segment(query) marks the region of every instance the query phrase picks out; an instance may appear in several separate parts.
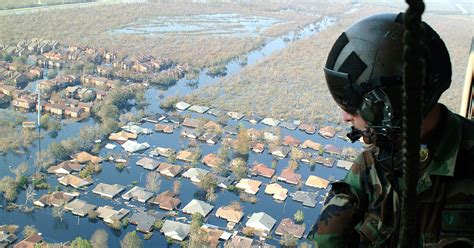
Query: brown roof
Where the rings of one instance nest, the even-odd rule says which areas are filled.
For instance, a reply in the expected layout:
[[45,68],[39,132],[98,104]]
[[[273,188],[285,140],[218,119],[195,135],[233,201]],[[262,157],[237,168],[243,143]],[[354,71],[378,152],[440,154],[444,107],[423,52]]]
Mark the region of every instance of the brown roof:
[[329,181],[325,179],[314,175],[310,175],[307,180],[305,184],[308,186],[319,188],[323,188],[324,189],[328,187]]
[[212,153],[209,154],[208,154],[201,160],[203,161],[201,162],[210,167],[216,167],[220,164],[224,162],[224,161],[221,157],[216,154]]
[[286,218],[282,220],[279,225],[275,231],[275,234],[279,235],[283,235],[286,233],[288,233],[297,238],[302,238],[304,234],[305,229],[304,228],[302,225],[295,224],[291,219],[287,218]]
[[265,177],[270,178],[275,174],[275,169],[269,168],[264,165],[265,164],[259,163],[255,165],[254,165],[251,171],[252,174],[255,175],[260,175]]
[[319,132],[322,136],[326,138],[330,138],[334,137],[334,136],[336,132],[336,128],[331,126],[326,126],[321,128],[320,128]]
[[284,137],[282,144],[288,146],[295,146],[295,147],[299,145],[301,142],[301,141],[289,135],[288,135]]
[[90,161],[97,164],[98,163],[102,162],[102,160],[100,157],[94,156],[88,153],[83,151],[83,152],[78,153],[71,156],[73,159],[80,163],[85,163]]
[[173,133],[173,127],[172,125],[164,124],[157,123],[156,125],[155,123],[155,130],[159,132],[169,133]]
[[317,151],[321,148],[321,144],[320,144],[308,139],[309,140],[305,140],[301,146],[301,148],[306,149],[306,148],[310,148]]
[[187,161],[189,162],[193,156],[193,152],[188,150],[181,150],[183,151],[179,151],[176,158],[179,160]]
[[42,242],[43,240],[42,236],[41,236],[37,234],[33,234],[31,235],[20,242],[14,245],[14,248],[35,248],[35,244],[38,244]]
[[188,117],[183,121],[182,125],[185,126],[193,128],[197,128],[199,125],[199,120],[197,119],[195,119]]
[[164,162],[161,162],[158,168],[157,169],[160,174],[162,174],[166,176],[170,176],[174,177],[180,173],[182,169],[182,167],[178,165],[175,165]]
[[262,152],[264,151],[264,145],[263,143],[255,142],[251,142],[250,146],[251,146],[252,151],[261,153]]
[[175,194],[170,191],[165,191],[157,196],[152,202],[153,203],[159,205],[161,209],[169,210],[169,211],[173,210],[178,207],[178,206],[181,202],[179,198],[175,196]]
[[316,130],[314,126],[312,125],[307,124],[303,123],[301,125],[300,123],[299,129],[306,132],[306,133],[310,134],[314,134]]
[[222,128],[223,127],[219,124],[211,120],[207,122],[204,126],[204,128],[208,129],[217,130],[221,130]]
[[278,178],[279,180],[292,184],[298,184],[300,181],[302,176],[293,172],[293,170],[286,168],[288,169],[284,169]]
[[216,216],[220,218],[226,219],[227,221],[237,223],[240,221],[244,214],[242,210],[236,209],[231,205],[227,205],[229,206],[225,206],[218,208],[218,210],[216,212]]
[[119,132],[110,134],[109,136],[109,140],[116,141],[124,142],[128,140],[129,139],[137,139],[137,134],[125,132],[126,131],[121,131]]

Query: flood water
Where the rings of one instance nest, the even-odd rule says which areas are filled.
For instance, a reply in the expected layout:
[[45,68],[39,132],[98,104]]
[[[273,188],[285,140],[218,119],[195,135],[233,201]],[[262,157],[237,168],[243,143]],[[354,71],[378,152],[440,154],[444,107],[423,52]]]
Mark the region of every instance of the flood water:
[[[126,233],[136,229],[132,224],[120,231],[115,231],[100,221],[91,221],[87,218],[79,218],[67,212],[62,222],[51,217],[51,208],[37,209],[31,214],[26,214],[17,210],[8,212],[4,208],[5,202],[1,201],[0,224],[16,224],[22,227],[26,225],[35,225],[47,242],[62,242],[73,239],[78,236],[89,239],[95,230],[100,228],[105,229],[109,235],[109,247],[118,247],[120,241]],[[117,170],[114,164],[103,161],[101,173],[94,176],[94,183],[79,198],[98,206],[109,205],[115,208],[122,208],[133,209],[124,204],[124,200],[119,197],[112,201],[100,197],[92,193],[92,189],[96,184],[101,182],[111,184],[117,183],[124,185],[129,189],[133,180],[137,181],[139,186],[145,187],[147,171],[134,163],[142,157],[148,155],[150,149],[143,154],[132,154],[129,158],[127,168],[122,171]],[[267,213],[277,220],[274,231],[282,218],[292,218],[296,210],[302,210],[305,216],[306,234],[318,216],[321,209],[321,204],[317,204],[315,208],[308,208],[288,197],[285,202],[277,202],[263,192],[266,186],[262,185],[259,192],[256,196],[258,200],[256,204],[242,202],[243,209],[245,216],[239,224],[243,226],[252,213],[263,211]],[[285,48],[292,41],[312,35],[334,23],[336,19],[328,17],[297,32],[293,32],[283,37],[270,40],[260,49],[248,53],[246,57],[247,66],[254,64],[273,53]],[[180,129],[175,129],[173,134],[154,133],[150,135],[140,135],[137,142],[147,142],[153,147],[159,146],[173,148],[177,150],[183,149],[188,145],[188,140],[179,137]],[[162,112],[158,105],[157,95],[161,92],[166,96],[178,94],[183,95],[189,93],[196,89],[185,85],[191,81],[182,78],[178,83],[163,92],[157,88],[150,87],[145,94],[150,105],[146,107],[146,112]],[[346,173],[344,169],[334,167],[330,168],[319,165],[312,167],[301,163],[296,173],[303,175],[304,182],[311,175],[316,175],[328,179],[331,175],[336,179],[342,179]],[[74,123],[63,126],[54,138],[49,134],[40,142],[43,149],[47,148],[50,142],[57,141],[78,135],[80,128],[86,125],[96,125],[95,121],[91,118],[79,123]],[[38,149],[36,144],[30,148],[29,154],[20,155],[8,154],[0,158],[0,175],[12,175],[8,168],[27,161],[32,171],[34,166],[32,154]],[[362,148],[360,144],[351,144],[338,138],[325,139],[318,135],[309,135],[298,130],[292,131],[281,128],[281,136],[291,135],[302,141],[309,139],[322,144],[334,144],[341,148],[350,146],[358,149]],[[231,192],[218,189],[217,200],[213,203],[215,207],[208,217],[206,223],[225,229],[227,222],[214,216],[218,207],[239,199],[238,192]],[[173,180],[180,180],[182,184],[181,189],[181,208],[193,199],[198,189],[190,180],[184,178],[168,179],[162,177],[161,192],[172,188]],[[258,161],[270,167],[274,158],[266,151],[262,154],[250,153],[248,161],[249,166]],[[163,235],[156,230],[152,238],[144,242],[146,247],[163,247],[168,245]],[[242,69],[242,60],[236,59],[227,64],[227,77],[234,75]],[[198,77],[199,87],[214,83],[221,78],[208,76],[204,69]],[[217,152],[219,145],[212,146],[205,143],[201,143],[202,156],[212,152]],[[262,124],[253,125],[244,121],[238,122],[230,120],[228,125],[236,125],[241,124],[261,130],[269,128]],[[289,159],[285,158],[277,161],[276,175],[280,174],[283,168],[288,165]],[[159,209],[155,206],[132,201],[136,208],[149,209]],[[280,182],[291,194],[297,190],[296,186]],[[47,181],[54,187],[58,184],[56,176],[50,176]],[[216,119],[212,116],[185,112],[197,118],[204,117],[211,119]],[[100,152],[100,157],[105,157],[110,151],[104,148]],[[25,199],[24,192],[18,198],[17,203],[23,203]],[[310,191],[319,191],[313,188],[308,188],[303,184],[301,190]],[[255,177],[265,184],[271,181],[267,178]],[[325,190],[319,192],[318,201],[322,201]],[[41,190],[37,192],[36,199],[48,191]],[[145,123],[141,126],[153,129],[153,124]],[[113,152],[124,152],[121,147],[117,146]],[[266,240],[271,244],[278,245],[278,240]],[[190,221],[190,216],[180,213],[177,217],[185,217]],[[199,164],[198,167],[211,170],[204,165]],[[276,234],[270,234],[273,238],[280,239]],[[36,114],[29,114],[30,118],[34,119]],[[163,157],[158,157],[159,161],[166,161]],[[184,164],[178,161],[177,164]]]

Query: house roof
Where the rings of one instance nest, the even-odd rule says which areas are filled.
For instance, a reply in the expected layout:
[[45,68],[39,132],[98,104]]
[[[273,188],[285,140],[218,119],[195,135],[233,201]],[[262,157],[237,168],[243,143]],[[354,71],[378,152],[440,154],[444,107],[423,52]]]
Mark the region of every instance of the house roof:
[[69,174],[62,177],[58,178],[58,181],[62,184],[66,186],[70,185],[75,188],[79,188],[78,189],[91,184],[93,183],[92,179],[86,180],[81,178],[74,175]]
[[251,142],[250,146],[253,152],[262,153],[264,150],[264,144],[259,142]]
[[48,173],[61,174],[68,174],[74,171],[80,171],[84,166],[81,164],[77,162],[73,161],[63,161],[57,165],[51,166],[47,169]]
[[191,162],[192,160],[192,158],[194,154],[192,151],[188,150],[182,150],[178,152],[176,159],[188,162]]
[[205,217],[206,216],[211,212],[214,206],[211,205],[203,201],[193,199],[183,208],[183,212],[186,213],[190,214],[199,213],[203,216]]
[[225,161],[218,155],[213,153],[209,153],[211,154],[207,154],[202,160],[202,163],[210,167],[217,167],[218,165],[223,163]]
[[162,124],[159,123],[155,124],[155,131],[167,133],[173,133],[173,126],[168,124]]
[[257,212],[259,213],[254,213],[246,223],[246,227],[251,227],[255,229],[268,232],[272,229],[276,222],[276,220],[269,215],[264,212]]
[[136,162],[137,165],[149,170],[154,170],[159,166],[160,162],[160,161],[148,157],[144,157],[142,158]]
[[243,118],[244,116],[243,114],[236,112],[228,112],[225,114],[235,120],[239,120]]
[[314,175],[310,175],[307,180],[305,184],[308,186],[313,187],[320,188],[324,189],[328,187],[329,181],[325,179]]
[[189,108],[191,105],[185,102],[181,101],[177,103],[176,103],[175,107],[179,110],[183,111]]
[[192,179],[190,180],[194,182],[199,182],[202,177],[209,173],[209,171],[199,168],[191,168],[184,172],[182,176],[186,178]]
[[200,122],[198,119],[195,119],[190,117],[186,117],[184,120],[182,125],[188,127],[193,128],[197,128],[199,126]]
[[313,207],[315,207],[317,202],[316,199],[319,193],[315,192],[297,191],[291,195],[294,201],[302,202],[304,206]]
[[334,145],[332,144],[327,144],[326,146],[325,144],[324,151],[331,154],[337,154],[335,155],[341,154],[342,150]]
[[94,210],[96,207],[96,205],[90,204],[84,201],[79,199],[76,199],[68,203],[64,206],[65,209],[71,211],[73,214],[81,216],[86,216],[90,210],[91,211]]
[[141,202],[145,202],[153,196],[153,193],[147,191],[143,188],[138,186],[134,186],[134,187],[122,195],[122,198],[126,200],[136,199],[136,200]]
[[107,223],[113,223],[113,219],[120,220],[124,217],[129,214],[130,210],[125,209],[121,208],[120,210],[114,210],[113,207],[109,206],[101,206],[96,210],[98,214],[98,217],[102,219]]
[[281,122],[280,121],[272,118],[264,118],[261,123],[266,124],[264,125],[275,126],[279,126],[277,125]]
[[147,212],[141,211],[135,213],[131,216],[130,221],[132,224],[137,225],[137,230],[141,231],[142,232],[149,233],[153,228],[154,223],[158,220],[162,219],[167,215],[164,213],[159,212],[152,210],[151,210]]
[[135,142],[137,141],[127,140],[122,146],[125,150],[126,151],[130,153],[138,152],[149,148],[150,146],[147,142],[141,143]]
[[117,184],[113,184],[99,183],[92,191],[92,192],[109,198],[113,198],[114,197],[125,189],[125,187],[121,185]]
[[166,220],[163,224],[161,229],[160,232],[164,233],[164,235],[171,238],[175,240],[183,241],[188,235],[190,231],[191,227],[189,224],[186,224],[174,221],[168,220]]
[[321,128],[320,127],[319,133],[325,138],[330,138],[334,137],[336,132],[336,128],[332,126],[326,126]]
[[247,193],[252,194],[256,194],[259,190],[259,188],[262,183],[261,181],[244,178],[243,178],[236,184],[236,188],[243,190]]
[[220,110],[215,108],[211,108],[207,113],[217,117],[221,116],[225,113],[224,112]]
[[294,123],[296,122],[291,122],[283,121],[284,122],[280,122],[279,126],[293,131],[293,130],[297,130],[295,129],[299,126],[298,125]]
[[171,177],[175,177],[176,176],[182,171],[182,167],[178,165],[175,165],[164,162],[161,162],[157,170],[160,174]]
[[162,209],[169,210],[169,211],[173,210],[178,207],[181,202],[180,200],[173,192],[169,191],[165,191],[157,196],[151,203],[158,205]]
[[44,206],[50,206],[48,205],[59,206],[71,201],[74,197],[75,196],[68,193],[58,191],[50,194],[44,194],[44,195],[40,197],[40,199],[34,202],[35,205],[43,207]]
[[88,152],[83,151],[81,152],[80,152],[71,156],[72,158],[80,163],[85,163],[90,161],[97,164],[98,163],[102,162],[102,160],[100,157],[94,156],[88,153]]
[[306,148],[310,148],[316,151],[320,151],[318,150],[320,149],[322,145],[313,141],[308,139],[303,142],[303,144],[301,144],[301,148],[306,149]]
[[121,142],[124,142],[130,139],[137,139],[138,135],[135,133],[130,133],[125,131],[121,131],[116,133],[111,133],[109,136],[109,140]]
[[38,244],[43,242],[43,238],[41,235],[37,234],[32,234],[23,240],[13,246],[15,248],[34,248],[36,243],[37,244]]
[[270,178],[275,174],[275,169],[269,168],[263,164],[261,163],[257,163],[259,164],[254,165],[251,171],[252,175],[260,175],[265,177]]
[[353,163],[349,161],[343,160],[337,160],[336,166],[342,168],[347,169],[345,170],[350,170],[351,168]]
[[297,139],[290,135],[288,135],[284,137],[282,144],[288,146],[295,146],[295,147],[299,145],[300,145],[301,141]]
[[284,201],[287,197],[288,190],[284,188],[280,185],[277,183],[271,183],[273,184],[269,184],[266,186],[265,193],[268,194],[273,195],[273,198],[277,200]]
[[241,220],[244,214],[242,210],[238,209],[237,209],[231,205],[227,205],[229,206],[223,206],[218,208],[215,215],[220,218],[226,219],[227,221],[237,223]]
[[288,168],[287,169],[283,169],[283,170],[278,178],[278,180],[279,180],[292,184],[298,184],[300,181],[302,176],[296,173],[292,170]]
[[175,150],[171,148],[159,147],[155,147],[150,153],[151,154],[149,155],[158,156],[168,157],[176,153],[176,150]]
[[191,106],[188,110],[193,111],[198,113],[203,114],[209,110],[209,108],[204,106],[196,105]]
[[329,167],[333,167],[335,160],[335,158],[330,157],[316,156],[315,161],[315,162],[323,165]]
[[244,117],[244,120],[249,122],[253,124],[257,124],[258,123],[263,119],[262,117],[255,114],[251,114],[251,115]]
[[269,153],[280,158],[284,158],[288,155],[289,151],[289,149],[288,147],[273,145],[275,144],[270,144],[269,147]]
[[304,234],[305,228],[301,225],[295,224],[291,219],[287,218],[286,218],[282,220],[275,231],[275,234],[279,235],[283,235],[286,233],[288,233],[297,238],[302,238]]
[[304,123],[300,124],[298,128],[303,131],[304,131],[309,134],[313,134],[317,131],[316,130],[315,126],[314,126],[310,124],[309,124]]

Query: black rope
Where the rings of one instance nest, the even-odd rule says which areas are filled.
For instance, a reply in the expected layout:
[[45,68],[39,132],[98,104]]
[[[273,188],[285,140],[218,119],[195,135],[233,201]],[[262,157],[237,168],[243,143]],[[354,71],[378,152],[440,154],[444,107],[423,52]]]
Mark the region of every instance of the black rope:
[[403,40],[404,44],[404,51],[403,55],[404,63],[404,73],[403,77],[404,85],[402,90],[403,94],[403,114],[402,125],[403,153],[403,182],[401,226],[399,239],[399,247],[419,247],[418,239],[419,235],[417,220],[417,189],[416,191],[419,175],[419,157],[423,102],[424,68],[424,47],[422,42],[423,32],[423,28],[421,24],[421,17],[424,10],[425,6],[422,0],[406,0],[408,8],[404,16],[404,21],[406,29]]

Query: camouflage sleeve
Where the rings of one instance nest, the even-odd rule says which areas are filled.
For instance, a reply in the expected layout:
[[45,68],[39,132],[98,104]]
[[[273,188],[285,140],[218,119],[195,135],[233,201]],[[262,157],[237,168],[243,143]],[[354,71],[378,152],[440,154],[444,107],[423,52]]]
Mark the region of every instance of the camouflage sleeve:
[[349,171],[344,180],[332,183],[332,187],[326,199],[320,215],[307,238],[316,241],[316,247],[345,247],[353,245],[353,242],[357,242],[354,238],[355,231],[354,227],[359,223],[363,216],[361,213],[363,203],[366,198],[362,185],[364,180],[360,175],[362,160],[362,156],[360,156]]

